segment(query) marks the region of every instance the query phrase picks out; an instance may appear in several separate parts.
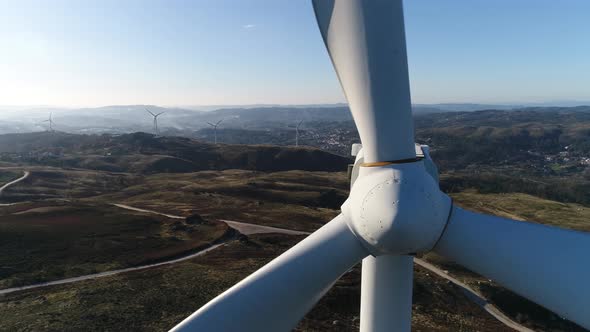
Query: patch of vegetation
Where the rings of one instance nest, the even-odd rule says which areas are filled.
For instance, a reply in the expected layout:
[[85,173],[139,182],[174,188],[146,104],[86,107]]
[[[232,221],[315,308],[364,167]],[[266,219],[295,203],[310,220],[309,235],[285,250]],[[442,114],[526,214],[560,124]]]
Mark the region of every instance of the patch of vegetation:
[[493,171],[484,168],[476,173],[459,172],[442,174],[440,184],[442,190],[448,193],[456,193],[471,189],[474,189],[483,194],[518,193],[524,193],[551,200],[562,202],[578,203],[590,206],[590,180],[580,176],[560,177],[549,177],[527,176],[520,174],[514,174],[514,170],[507,168],[498,168]]
[[588,331],[562,318],[548,310],[506,289],[485,283],[480,285],[479,289],[481,293],[497,305],[511,317],[514,317],[514,320],[534,330],[553,331],[582,332]]
[[4,207],[0,214],[0,288],[6,288],[106,271],[164,260],[201,249],[222,236],[228,230],[224,223],[214,222],[203,224],[187,224],[181,220],[130,212],[110,205],[70,204],[50,204],[30,203]]
[[24,174],[21,172],[9,170],[3,170],[5,169],[1,170],[0,171],[0,186],[5,184],[18,178],[22,176]]
[[53,199],[71,201],[81,198],[94,196],[107,193],[114,192],[138,183],[141,181],[141,176],[124,173],[115,173],[76,169],[62,169],[50,167],[15,167],[10,170],[22,174],[22,170],[28,170],[31,174],[24,180],[11,186],[4,191],[2,195],[2,201],[7,202],[37,201],[42,200]]
[[496,215],[517,220],[525,220],[565,228],[582,231],[590,232],[590,208],[578,204],[568,203],[562,203],[544,199],[530,195],[517,193],[493,194],[481,194],[474,191],[466,191],[458,193],[452,195],[454,202],[460,206],[479,212]]
[[211,219],[226,219],[305,231],[313,231],[337,215],[340,206],[347,196],[348,182],[345,173],[292,171],[267,173],[239,170],[228,170],[224,171],[208,171],[180,174],[159,174],[146,177],[142,183],[126,188],[119,192],[92,198],[104,202],[120,202],[133,206],[186,216],[194,212]]

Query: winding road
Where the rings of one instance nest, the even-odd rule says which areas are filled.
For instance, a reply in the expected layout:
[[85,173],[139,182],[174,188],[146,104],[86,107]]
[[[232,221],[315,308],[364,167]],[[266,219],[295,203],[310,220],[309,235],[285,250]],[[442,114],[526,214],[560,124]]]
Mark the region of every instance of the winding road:
[[[40,283],[18,287],[0,289],[0,295],[8,294],[19,291],[77,282],[86,280],[90,280],[128,272],[142,270],[176,263],[191,259],[202,255],[219,247],[226,243],[220,243],[207,248],[198,252],[179,258],[152,264],[115,270],[75,277]],[[291,235],[305,235],[310,233],[273,227],[258,225],[227,220],[219,220],[224,222],[241,233],[247,235],[256,234],[275,233]],[[185,217],[167,214],[151,210],[143,209],[122,204],[111,204],[117,207],[133,211],[160,215],[176,219],[185,219]]]
[[24,171],[24,175],[19,178],[16,179],[5,184],[1,187],[0,188],[0,195],[2,195],[3,191],[9,187],[22,181],[26,179],[30,174],[30,172],[28,171]]
[[115,270],[93,274],[70,278],[40,283],[24,286],[4,289],[0,290],[0,295],[31,289],[63,284],[67,284],[87,280],[96,279],[102,277],[110,276],[118,274],[152,268],[160,266],[173,264],[194,258],[200,256],[225,244],[226,243],[220,243],[207,248],[198,252],[179,258],[162,262],[140,266]]

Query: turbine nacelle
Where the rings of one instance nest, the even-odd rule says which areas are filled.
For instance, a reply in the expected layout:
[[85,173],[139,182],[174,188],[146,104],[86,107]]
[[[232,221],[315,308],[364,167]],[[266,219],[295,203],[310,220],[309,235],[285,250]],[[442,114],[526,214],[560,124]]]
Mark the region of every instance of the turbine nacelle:
[[[447,223],[452,204],[450,198],[439,190],[438,184],[427,170],[425,166],[425,159],[415,162],[387,165],[376,167],[360,167],[359,176],[353,186],[349,197],[342,207],[342,212],[346,219],[350,229],[359,238],[370,253],[375,256],[387,254],[401,255],[428,251],[432,249],[441,235]],[[355,167],[359,167],[358,159]]]

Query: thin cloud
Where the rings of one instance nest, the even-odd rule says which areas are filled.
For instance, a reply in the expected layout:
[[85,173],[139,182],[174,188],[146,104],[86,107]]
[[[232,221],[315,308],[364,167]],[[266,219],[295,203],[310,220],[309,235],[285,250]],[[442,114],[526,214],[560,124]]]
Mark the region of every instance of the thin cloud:
[[247,30],[253,29],[253,28],[257,26],[254,24],[248,24],[244,25],[241,27]]

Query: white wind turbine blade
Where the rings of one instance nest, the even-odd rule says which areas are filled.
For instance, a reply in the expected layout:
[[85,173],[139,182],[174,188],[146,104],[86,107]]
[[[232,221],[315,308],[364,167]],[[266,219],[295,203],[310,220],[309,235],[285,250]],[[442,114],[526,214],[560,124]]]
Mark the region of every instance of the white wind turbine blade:
[[538,224],[516,221],[503,218],[475,213],[454,207],[447,227],[434,250],[438,253],[469,269],[487,277],[511,290],[590,330],[590,259],[590,233],[579,232]]
[[413,282],[413,256],[368,256],[362,262],[360,331],[411,331],[412,294]]
[[[313,6],[321,33],[346,97],[363,145],[364,164],[374,166],[393,161],[414,161],[416,157],[410,95],[402,0],[313,0]],[[380,256],[376,258],[369,257],[362,262],[361,331],[380,331],[384,330],[409,331],[411,324],[412,285],[413,271],[412,258],[407,256]]]
[[152,112],[151,111],[146,109],[146,111],[150,114],[155,117],[156,115]]
[[349,0],[345,1],[325,0],[314,0],[313,5],[320,30],[352,112],[365,152],[365,163],[415,159],[413,119],[412,121],[402,4],[402,0]]
[[289,331],[295,327],[299,321],[329,289],[338,278],[368,254],[364,248],[348,228],[344,216],[340,215],[286,252],[208,303],[171,330],[175,332],[182,331]]

